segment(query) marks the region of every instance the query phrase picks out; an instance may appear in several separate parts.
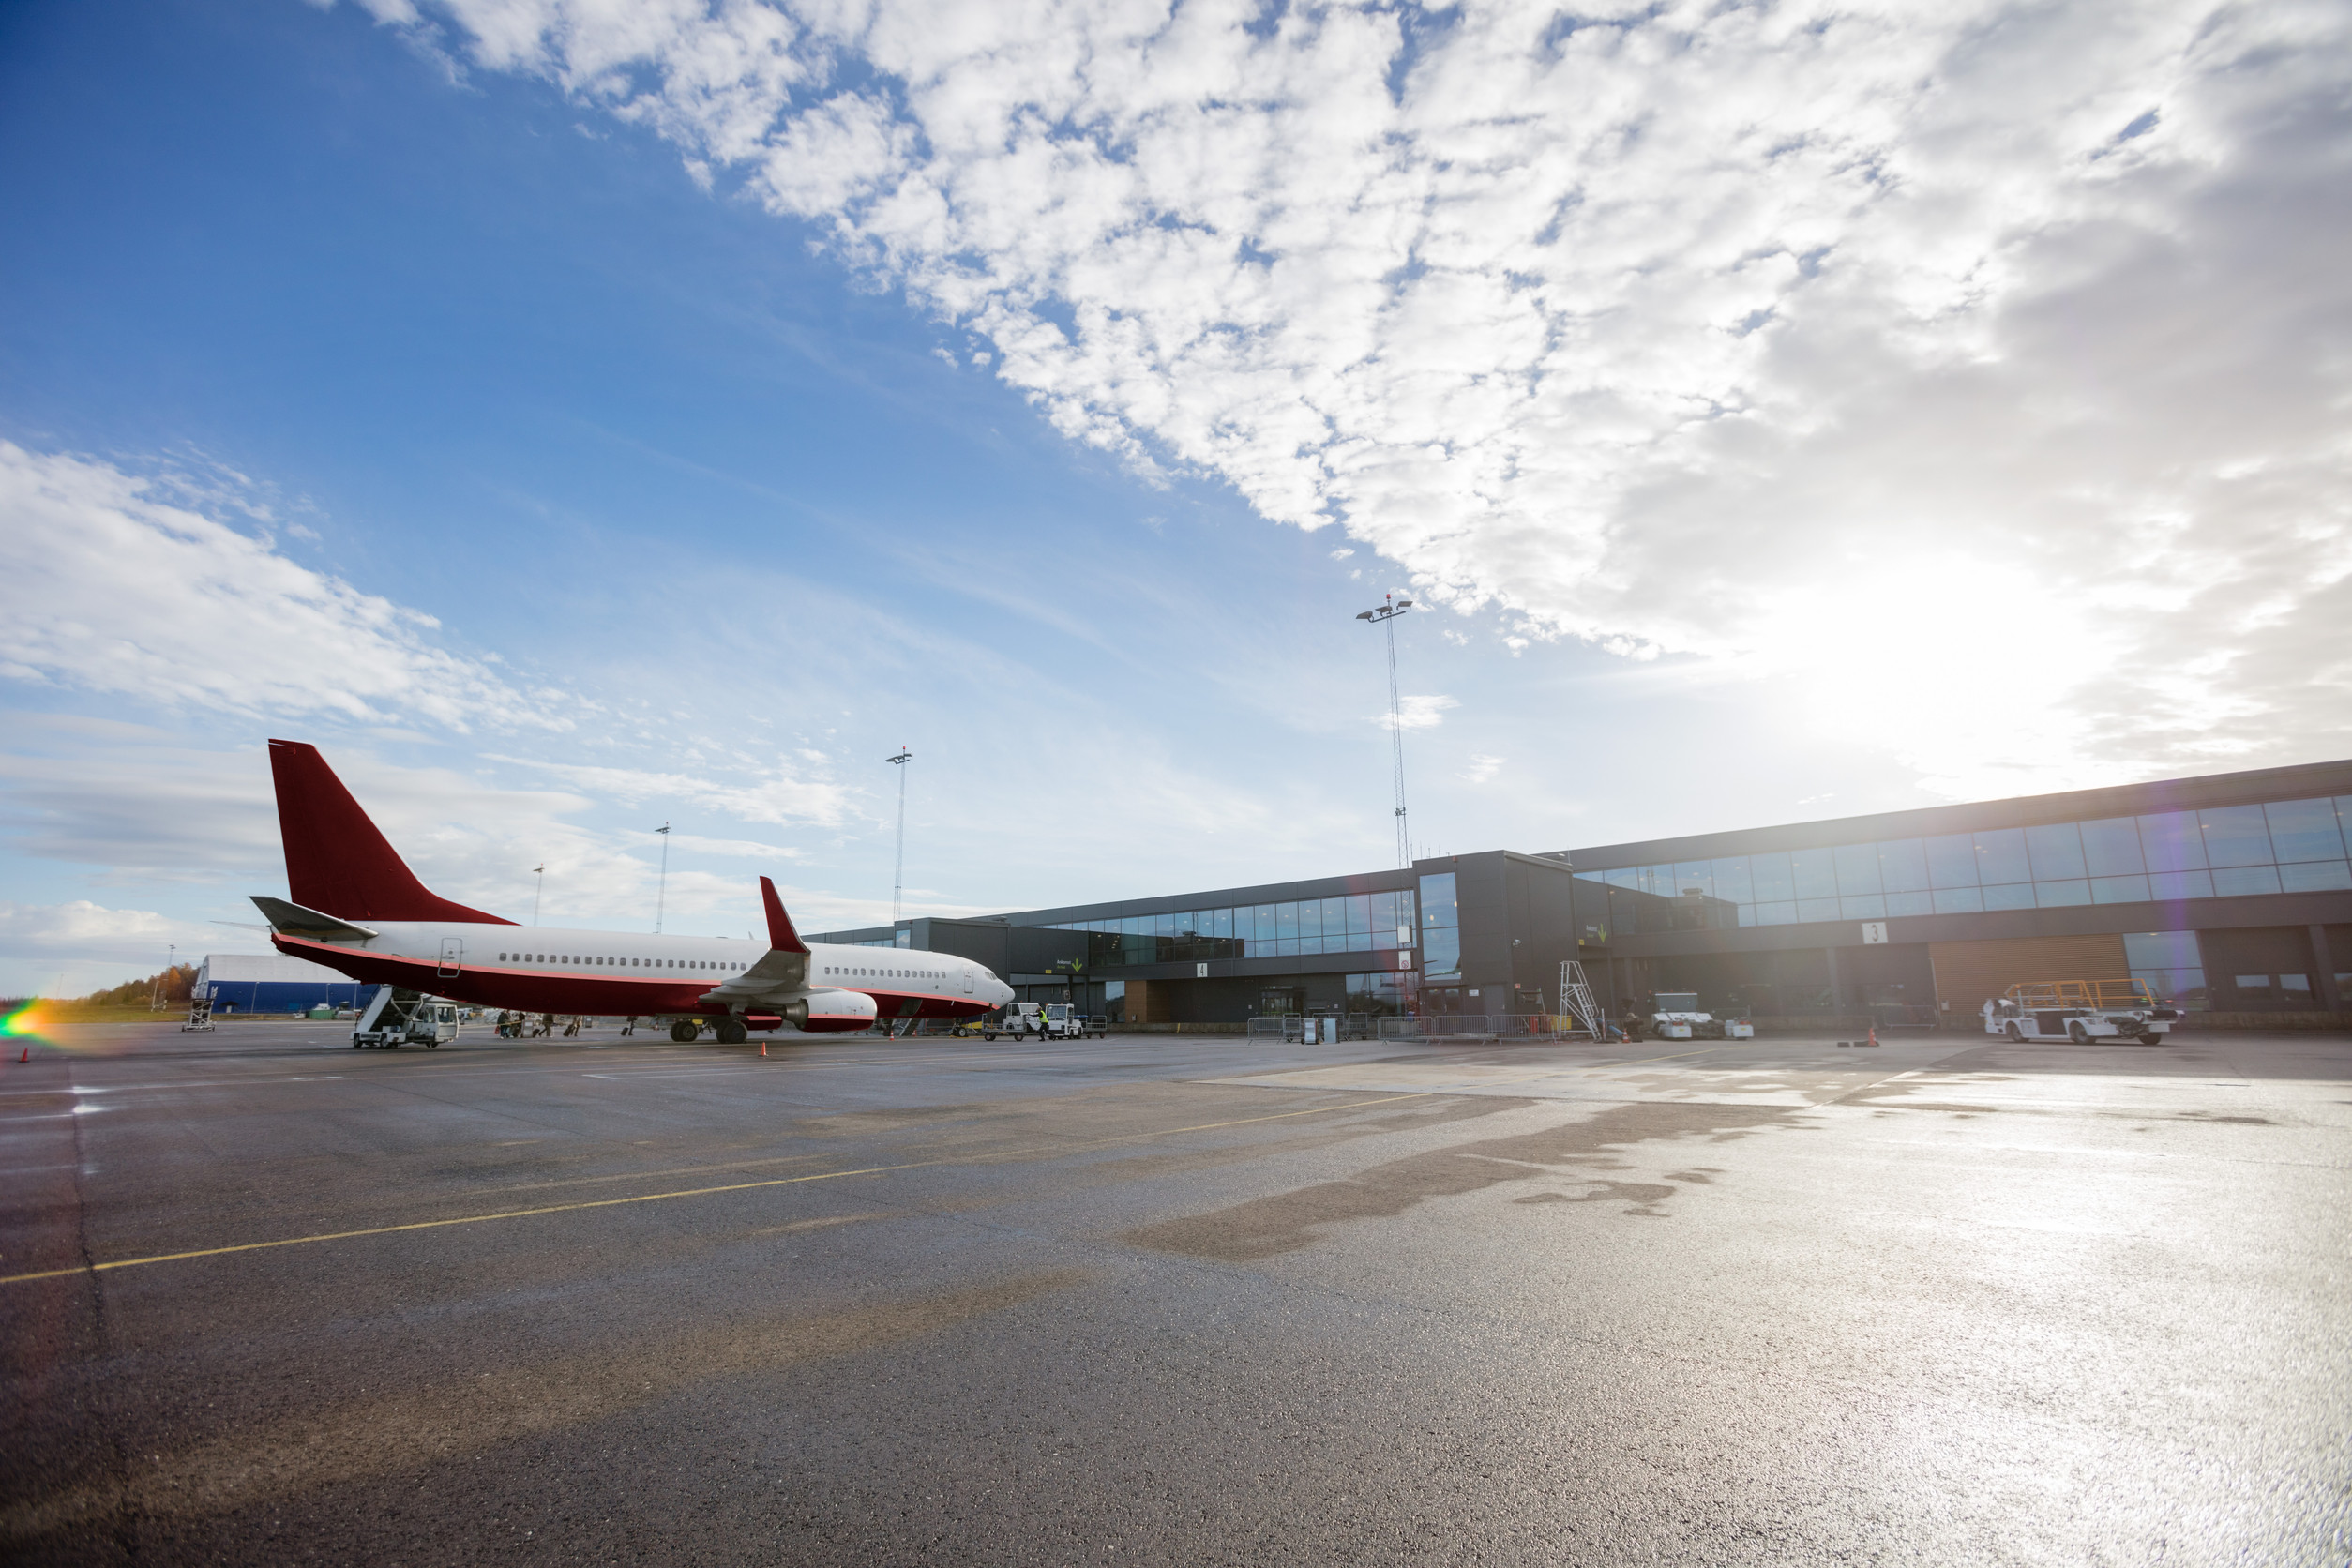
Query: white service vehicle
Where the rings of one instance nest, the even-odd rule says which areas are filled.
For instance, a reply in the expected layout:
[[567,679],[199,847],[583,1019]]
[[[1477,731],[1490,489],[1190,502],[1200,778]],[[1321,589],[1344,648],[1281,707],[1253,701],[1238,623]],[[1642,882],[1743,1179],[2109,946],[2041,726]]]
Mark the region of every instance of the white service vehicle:
[[2012,986],[2000,1000],[1986,1000],[1982,1009],[1986,1033],[2019,1042],[2065,1039],[2079,1045],[2099,1039],[2132,1038],[2144,1045],[2161,1044],[2180,1016],[2175,1005],[2158,999],[2145,980],[2126,980],[2034,982]]
[[1661,993],[1654,994],[1648,1029],[1658,1039],[1685,1040],[1695,1038],[1754,1039],[1755,1025],[1744,1018],[1718,1019],[1700,1006],[1697,993]]
[[1018,1040],[1031,1038],[1078,1038],[1081,1025],[1067,1003],[1040,1004],[1033,1003],[1013,1002],[1004,1004],[1000,1021],[984,1030],[984,1038],[994,1041],[1001,1033]]
[[429,1049],[458,1039],[460,1028],[459,1009],[454,1003],[387,985],[379,987],[370,1002],[356,1022],[352,1039],[354,1048],[398,1048],[404,1045],[420,1045]]

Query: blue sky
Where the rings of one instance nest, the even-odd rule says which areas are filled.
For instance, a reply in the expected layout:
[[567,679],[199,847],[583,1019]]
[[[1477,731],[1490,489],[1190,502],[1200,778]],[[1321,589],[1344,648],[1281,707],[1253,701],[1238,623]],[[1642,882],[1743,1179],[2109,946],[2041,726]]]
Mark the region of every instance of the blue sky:
[[[1391,588],[1424,601],[1401,630],[1415,840],[1440,850],[1559,847],[2344,753],[2343,451],[2312,410],[2341,391],[2344,291],[2311,261],[2341,250],[2343,118],[2323,91],[2342,29],[2257,7],[2220,46],[2197,8],[1837,23],[1829,60],[1787,8],[1742,26],[1653,8],[1582,55],[1514,33],[1507,7],[1399,34],[1386,12],[1288,13],[1271,34],[1211,8],[1055,7],[1021,18],[922,8],[254,4],[23,4],[0,14],[0,410],[9,617],[0,989],[87,989],[181,952],[250,948],[243,894],[279,889],[263,739],[321,744],[437,889],[524,918],[544,861],[547,920],[650,920],[656,824],[675,822],[671,929],[746,929],[762,871],[820,927],[888,913],[894,749],[910,746],[909,912],[1010,909],[1378,867],[1392,859],[1379,645],[1352,615]],[[1752,101],[1735,137],[1694,53],[1642,47],[1697,38]],[[2101,46],[2028,81],[2012,68],[2089,27]],[[1876,87],[1926,69],[1939,91],[1892,111]],[[2307,64],[2247,78],[2291,33]],[[1850,182],[1867,154],[1895,196]]]

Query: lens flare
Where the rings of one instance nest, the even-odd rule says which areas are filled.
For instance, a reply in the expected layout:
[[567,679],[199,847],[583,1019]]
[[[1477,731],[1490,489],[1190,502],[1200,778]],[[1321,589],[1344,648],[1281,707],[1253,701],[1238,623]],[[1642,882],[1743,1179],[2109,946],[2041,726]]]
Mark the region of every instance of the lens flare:
[[54,1004],[45,999],[35,998],[0,1016],[0,1039],[33,1044],[57,1044],[59,1035],[57,1011]]

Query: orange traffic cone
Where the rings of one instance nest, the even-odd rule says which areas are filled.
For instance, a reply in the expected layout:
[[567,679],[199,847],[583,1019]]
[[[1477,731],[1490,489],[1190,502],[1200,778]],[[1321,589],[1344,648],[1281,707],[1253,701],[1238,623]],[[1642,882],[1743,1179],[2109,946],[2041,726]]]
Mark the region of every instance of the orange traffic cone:
[[762,1058],[768,1057],[767,1042],[763,1040],[761,1046],[761,1053]]
[[21,1063],[29,1063],[29,1045],[23,1049],[20,1059]]
[[1879,1046],[1874,1024],[1869,1031],[1869,1045],[1875,1048]]

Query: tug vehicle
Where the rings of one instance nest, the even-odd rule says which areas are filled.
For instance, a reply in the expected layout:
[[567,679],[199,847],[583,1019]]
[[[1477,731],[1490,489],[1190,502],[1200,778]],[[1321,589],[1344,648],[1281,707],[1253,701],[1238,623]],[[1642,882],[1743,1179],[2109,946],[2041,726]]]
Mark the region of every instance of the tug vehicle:
[[1747,1039],[1756,1037],[1753,1022],[1740,1018],[1718,1019],[1700,1006],[1696,992],[1664,993],[1653,995],[1649,1028],[1655,1038],[1680,1040],[1697,1038]]
[[2072,980],[2024,983],[2011,987],[2001,999],[1986,1001],[1982,1010],[1986,1033],[2016,1042],[2067,1040],[2081,1045],[2096,1039],[2133,1038],[2143,1045],[2160,1045],[2181,1015],[2175,1005],[2157,998],[2148,983],[2135,979],[2087,981]]

